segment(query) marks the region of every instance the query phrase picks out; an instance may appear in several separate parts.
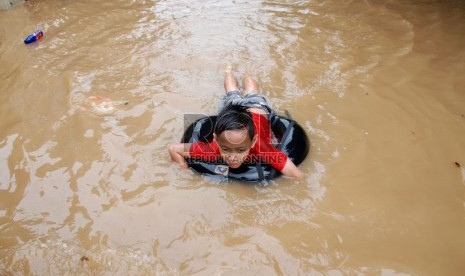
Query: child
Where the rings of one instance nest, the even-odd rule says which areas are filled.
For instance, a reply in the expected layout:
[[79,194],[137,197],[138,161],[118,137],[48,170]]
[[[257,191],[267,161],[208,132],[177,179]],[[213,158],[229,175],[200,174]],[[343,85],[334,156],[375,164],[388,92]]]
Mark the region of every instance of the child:
[[264,97],[258,94],[258,87],[257,82],[248,75],[244,78],[243,83],[244,93],[239,92],[238,85],[230,66],[225,71],[224,86],[227,94],[223,98],[221,104],[221,110],[219,114],[214,128],[213,141],[209,143],[197,142],[190,144],[174,144],[169,147],[169,152],[173,161],[177,163],[183,168],[188,168],[185,158],[199,158],[203,160],[216,160],[222,158],[230,168],[239,168],[245,161],[258,159],[269,164],[284,175],[295,178],[302,178],[303,174],[285,154],[271,145],[271,131],[268,116],[272,111]]

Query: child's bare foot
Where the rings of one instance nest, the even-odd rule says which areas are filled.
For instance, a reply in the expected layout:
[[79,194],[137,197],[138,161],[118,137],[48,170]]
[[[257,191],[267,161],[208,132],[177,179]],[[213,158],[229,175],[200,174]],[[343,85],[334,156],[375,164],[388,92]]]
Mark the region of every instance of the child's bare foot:
[[239,90],[237,81],[233,73],[232,72],[233,69],[231,65],[230,65],[225,68],[225,72],[224,83],[225,92],[228,93],[231,91],[237,91]]
[[227,65],[224,71],[226,73],[232,73],[232,71],[233,69],[231,65]]
[[244,89],[243,93],[244,95],[244,96],[250,93],[258,93],[258,84],[254,77],[248,72],[246,72],[244,77],[242,81],[242,86]]
[[255,73],[256,69],[255,71],[255,65],[251,64],[247,64],[245,68],[244,77],[249,77],[253,79],[255,79],[256,78]]

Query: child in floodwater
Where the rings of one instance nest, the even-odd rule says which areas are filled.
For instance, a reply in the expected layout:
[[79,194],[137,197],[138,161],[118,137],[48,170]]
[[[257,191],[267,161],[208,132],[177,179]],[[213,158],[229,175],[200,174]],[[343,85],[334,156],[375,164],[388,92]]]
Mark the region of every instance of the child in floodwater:
[[284,175],[295,178],[302,178],[303,174],[289,158],[281,151],[272,146],[271,141],[272,138],[268,115],[273,112],[264,97],[258,93],[258,83],[247,73],[243,80],[243,86],[244,90],[241,94],[239,90],[237,81],[233,74],[231,66],[225,70],[224,86],[227,94],[222,99],[221,106],[214,129],[213,141],[209,143],[201,142],[195,142],[191,144],[182,143],[169,146],[169,152],[173,161],[177,163],[183,168],[189,168],[185,158],[194,158],[208,162],[215,160],[222,159],[231,168],[238,168],[242,164],[248,160],[260,160],[269,164]]

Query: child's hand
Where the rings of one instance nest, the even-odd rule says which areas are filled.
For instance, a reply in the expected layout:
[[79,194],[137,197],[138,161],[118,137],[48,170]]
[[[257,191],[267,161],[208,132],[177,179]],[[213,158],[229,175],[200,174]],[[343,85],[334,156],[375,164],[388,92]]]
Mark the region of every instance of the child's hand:
[[186,162],[185,162],[181,164],[176,163],[181,169],[185,171],[189,170],[189,168]]
[[188,148],[191,146],[188,144],[176,144],[169,146],[168,150],[170,154],[172,161],[178,164],[182,169],[187,170],[188,170],[188,166],[185,157],[189,157],[189,153],[184,151],[184,149]]
[[290,159],[288,159],[282,171],[281,171],[283,175],[290,177],[294,179],[300,180],[304,178],[305,174],[298,168],[295,165]]
[[300,170],[298,170],[298,172],[296,174],[293,178],[297,180],[303,180],[305,177],[307,175]]

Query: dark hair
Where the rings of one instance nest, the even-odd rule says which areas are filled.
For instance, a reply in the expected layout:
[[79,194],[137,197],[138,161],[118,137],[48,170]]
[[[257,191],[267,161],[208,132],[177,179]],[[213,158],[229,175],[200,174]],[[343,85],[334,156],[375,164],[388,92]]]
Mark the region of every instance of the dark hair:
[[214,133],[218,136],[223,132],[227,130],[239,130],[246,129],[251,140],[253,139],[255,133],[253,120],[251,114],[247,109],[247,107],[236,105],[228,105],[218,114],[214,130]]

